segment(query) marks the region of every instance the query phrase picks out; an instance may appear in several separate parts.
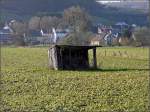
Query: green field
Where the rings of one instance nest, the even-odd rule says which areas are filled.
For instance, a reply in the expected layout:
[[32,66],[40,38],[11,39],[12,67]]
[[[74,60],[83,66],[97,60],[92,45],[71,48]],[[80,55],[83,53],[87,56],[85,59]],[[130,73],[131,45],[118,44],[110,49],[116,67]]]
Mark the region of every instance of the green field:
[[2,70],[1,79],[1,94],[0,111],[3,112],[68,112],[131,112],[147,112],[148,108],[148,84],[149,69],[148,48],[131,48],[127,47],[121,48],[99,48],[97,51],[97,55],[99,70],[77,71],[59,71],[49,70],[48,65],[47,52],[48,48],[15,48],[3,47],[1,53],[1,72]]

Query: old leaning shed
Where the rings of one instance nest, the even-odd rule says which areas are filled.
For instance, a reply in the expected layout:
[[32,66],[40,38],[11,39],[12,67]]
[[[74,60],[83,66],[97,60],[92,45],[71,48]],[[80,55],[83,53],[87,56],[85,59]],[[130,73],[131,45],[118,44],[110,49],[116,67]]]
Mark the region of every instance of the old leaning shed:
[[80,46],[64,45],[54,45],[50,47],[48,51],[49,65],[49,67],[56,70],[69,69],[73,70],[80,69],[88,69],[90,68],[88,52],[89,49],[93,49],[93,66],[92,68],[96,69],[97,67],[96,51],[96,47],[99,47],[97,46]]

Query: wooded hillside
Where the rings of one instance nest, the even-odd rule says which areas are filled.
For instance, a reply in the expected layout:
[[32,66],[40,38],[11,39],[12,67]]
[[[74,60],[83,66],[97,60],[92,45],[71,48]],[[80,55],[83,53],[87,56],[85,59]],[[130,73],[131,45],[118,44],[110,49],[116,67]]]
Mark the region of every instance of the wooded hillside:
[[125,21],[129,23],[133,23],[137,24],[142,25],[146,24],[146,14],[140,13],[141,12],[130,11],[114,8],[107,8],[95,2],[95,0],[1,0],[0,8],[1,12],[1,18],[4,22],[4,20],[9,20],[13,18],[18,19],[28,19],[32,16],[39,15],[56,15],[61,16],[61,14],[63,11],[65,9],[72,6],[76,6],[78,5],[82,7],[88,11],[94,18],[93,20],[94,22],[98,22],[111,23],[119,21]]

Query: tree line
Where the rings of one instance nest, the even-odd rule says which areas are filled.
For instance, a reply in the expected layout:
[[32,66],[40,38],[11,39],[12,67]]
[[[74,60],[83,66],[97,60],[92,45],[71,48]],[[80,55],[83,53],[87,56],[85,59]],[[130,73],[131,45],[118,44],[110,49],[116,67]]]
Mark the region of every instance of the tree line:
[[[11,27],[13,31],[14,43],[17,45],[26,45],[24,38],[28,37],[30,29],[31,30],[33,30],[40,31],[41,29],[47,32],[47,33],[51,33],[52,32],[52,28],[59,29],[64,29],[66,28],[71,30],[72,31],[68,37],[64,39],[64,41],[60,43],[65,44],[76,44],[74,45],[82,44],[86,44],[87,40],[93,35],[90,31],[90,29],[92,25],[91,18],[92,18],[85,10],[78,6],[74,6],[67,9],[65,9],[62,15],[63,16],[35,16],[29,19],[31,20],[27,21],[16,21],[10,24],[10,28]],[[141,28],[137,28],[132,32],[128,31],[124,31],[124,37],[129,37],[130,39],[133,32],[134,36],[134,41],[128,43],[132,44],[134,43],[136,46],[140,46],[149,45],[149,39],[150,41],[149,34],[150,36],[150,31],[147,27],[143,27]]]
[[67,28],[71,30],[71,31],[75,33],[80,32],[88,32],[90,28],[91,24],[91,22],[90,15],[83,9],[78,6],[74,6],[67,9],[65,9],[61,17],[51,16],[45,16],[39,17],[41,16],[36,16],[32,17],[29,21],[26,22],[22,21],[16,21],[10,24],[11,29],[12,27],[15,43],[16,44],[21,45],[25,45],[24,38],[26,38],[27,37],[30,30],[33,30],[40,31],[41,29],[47,32],[47,33],[51,33],[52,32],[52,28],[59,29],[57,28],[63,29]]

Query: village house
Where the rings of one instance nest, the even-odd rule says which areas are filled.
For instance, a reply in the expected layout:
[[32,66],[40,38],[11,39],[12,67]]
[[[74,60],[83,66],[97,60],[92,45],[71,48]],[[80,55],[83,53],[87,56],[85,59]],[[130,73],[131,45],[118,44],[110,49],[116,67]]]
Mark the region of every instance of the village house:
[[120,36],[119,33],[110,26],[100,25],[99,27],[98,25],[97,31],[97,35],[91,39],[91,45],[102,45],[106,46],[111,45],[116,45],[119,41]]
[[41,41],[39,40],[43,37],[42,36],[39,30],[29,30],[27,35],[25,39],[25,42],[29,44],[34,45],[40,44]]
[[[122,43],[124,45],[126,43],[130,43],[128,42],[132,39],[129,39],[129,37],[127,38],[128,37],[124,37],[124,31],[126,31],[126,30],[132,33],[136,27],[136,25],[135,24],[129,25],[125,22],[119,22],[114,25],[110,26],[103,25],[101,24],[97,26],[97,36],[94,37],[91,41],[91,45],[102,45],[100,44],[105,45],[117,45]],[[134,36],[130,37],[133,38],[133,40],[135,40]]]
[[89,44],[93,45],[97,45],[98,46],[106,44],[105,43],[105,42],[104,38],[106,34],[105,33],[101,33],[101,34],[96,35],[91,39],[91,43]]
[[0,43],[3,44],[9,44],[13,42],[13,38],[12,35],[13,31],[12,30],[8,25],[7,22],[4,27],[1,29],[0,30]]
[[53,27],[52,31],[48,32],[42,29],[40,30],[29,30],[28,35],[25,40],[27,42],[33,45],[38,44],[53,44],[57,42],[55,41],[58,41],[68,35],[69,31],[68,30],[56,29],[56,31]]
[[56,29],[54,27],[50,33],[48,33],[41,29],[41,31],[40,31],[45,43],[47,44],[51,44],[55,43],[61,39],[62,39],[68,35],[70,31],[67,29]]

